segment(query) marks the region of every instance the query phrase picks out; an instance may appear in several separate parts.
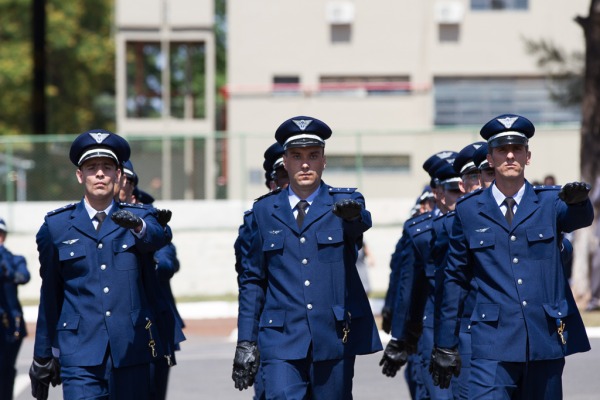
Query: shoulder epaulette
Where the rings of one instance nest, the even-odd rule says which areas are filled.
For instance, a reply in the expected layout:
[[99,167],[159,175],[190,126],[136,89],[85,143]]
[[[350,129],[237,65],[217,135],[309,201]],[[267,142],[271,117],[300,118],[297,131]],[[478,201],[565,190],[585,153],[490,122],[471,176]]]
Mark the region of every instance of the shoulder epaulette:
[[425,221],[430,220],[432,219],[434,215],[433,212],[427,212],[416,217],[411,220],[409,220],[410,222],[405,226],[410,227],[411,227],[421,223]]
[[535,185],[537,186],[533,186],[534,191],[537,192],[552,190],[560,190],[562,186],[558,185]]
[[133,204],[135,203],[129,203],[121,202],[117,205],[122,208],[126,207],[133,208],[138,208],[138,209],[142,208],[146,208],[144,204],[139,203]]
[[348,194],[354,193],[357,189],[358,188],[343,188],[329,187],[328,191],[329,191],[330,194],[347,193]]
[[263,195],[259,197],[254,200],[256,202],[268,197],[275,194],[280,193],[282,189],[280,188],[278,188],[274,190]]
[[252,213],[253,211],[252,207],[251,209],[249,209],[245,211],[244,212],[244,216],[246,216]]
[[471,197],[479,195],[482,193],[483,193],[484,189],[480,188],[479,188],[469,193],[464,194],[464,195],[457,199],[457,204]]
[[64,211],[68,210],[73,209],[76,207],[77,203],[72,203],[67,205],[66,205],[57,209],[50,211],[47,214],[47,216],[51,216],[56,215]]

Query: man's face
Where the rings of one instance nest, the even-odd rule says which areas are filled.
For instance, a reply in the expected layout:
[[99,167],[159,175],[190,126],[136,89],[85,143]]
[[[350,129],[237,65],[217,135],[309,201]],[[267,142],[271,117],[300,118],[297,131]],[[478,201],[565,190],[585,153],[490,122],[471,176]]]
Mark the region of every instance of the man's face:
[[125,176],[121,180],[121,184],[119,194],[119,201],[129,203],[133,203],[133,191],[135,187],[133,179]]
[[463,194],[464,193],[460,190],[456,189],[444,189],[442,199],[441,198],[442,203],[448,211],[451,211],[455,209],[456,202]]
[[491,185],[495,178],[495,172],[493,168],[486,168],[482,170],[481,171],[481,178],[482,186],[483,188],[487,188]]
[[491,149],[487,157],[490,166],[494,168],[496,176],[496,179],[505,179],[510,180],[518,178],[524,178],[524,172],[525,166],[529,164],[531,154],[527,146],[519,144],[508,144]]
[[274,180],[278,188],[285,189],[289,184],[289,178],[288,173],[284,167],[280,167],[275,170],[274,179]]
[[322,173],[326,165],[326,158],[324,154],[324,148],[315,146],[309,147],[302,147],[287,149],[283,156],[284,166],[288,173],[290,184],[294,192],[315,190],[320,185]]
[[462,175],[461,180],[459,183],[460,188],[463,193],[469,193],[481,187],[480,178],[480,174],[477,170],[476,172],[472,172],[467,174]]
[[85,194],[86,198],[97,200],[105,200],[109,198],[113,198],[115,192],[115,188],[118,184],[121,177],[121,172],[113,159],[105,157],[92,158],[86,161],[77,169],[76,174],[79,183],[84,185]]

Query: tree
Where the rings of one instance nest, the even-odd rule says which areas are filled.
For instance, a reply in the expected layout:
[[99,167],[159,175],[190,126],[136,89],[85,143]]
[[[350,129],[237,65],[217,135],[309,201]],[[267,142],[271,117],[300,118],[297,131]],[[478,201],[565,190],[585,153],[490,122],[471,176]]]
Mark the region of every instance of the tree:
[[[47,133],[76,133],[95,127],[114,129],[115,58],[112,15],[113,0],[87,0],[83,2],[64,0],[46,0],[46,31],[45,52],[46,62],[44,66],[46,79],[45,89],[47,118],[46,129]],[[31,133],[35,130],[31,120],[33,83],[33,49],[32,45],[33,1],[0,0],[0,88],[0,134]]]
[[583,78],[582,115],[581,126],[581,143],[580,158],[581,176],[584,181],[593,183],[600,174],[600,0],[591,0],[589,9],[589,13],[587,17],[578,16],[575,20],[583,29],[585,41],[585,68]]

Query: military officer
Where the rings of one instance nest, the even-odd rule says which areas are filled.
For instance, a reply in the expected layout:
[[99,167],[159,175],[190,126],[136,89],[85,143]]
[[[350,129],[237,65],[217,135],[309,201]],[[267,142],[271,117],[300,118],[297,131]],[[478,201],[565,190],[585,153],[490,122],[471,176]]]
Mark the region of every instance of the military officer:
[[469,399],[507,398],[530,399],[562,399],[562,374],[566,355],[591,349],[585,330],[563,270],[560,255],[560,234],[590,225],[593,219],[593,210],[588,197],[589,185],[577,182],[567,184],[563,187],[531,187],[523,172],[530,161],[529,140],[536,130],[529,120],[519,115],[505,114],[497,117],[485,124],[480,133],[489,146],[488,162],[495,171],[495,181],[489,188],[466,195],[458,202],[450,236],[448,258],[445,269],[444,288],[440,309],[440,322],[431,362],[431,372],[435,381],[442,387],[448,385],[451,377],[459,374],[461,363],[457,348],[458,340],[456,335],[459,313],[466,294],[465,289],[473,276],[476,281],[477,290],[471,321],[471,374],[469,382]]
[[[426,365],[424,354],[429,353],[433,342],[432,334],[428,334],[426,339],[422,336],[424,324],[430,331],[433,325],[433,287],[434,267],[430,256],[432,232],[432,220],[436,213],[430,212],[412,220],[405,227],[407,246],[404,259],[409,263],[401,268],[392,322],[392,338],[387,345],[380,363],[383,374],[392,377],[408,361],[412,361],[408,368],[415,369],[413,373],[405,372],[411,376],[415,376],[416,386],[414,398],[420,399],[433,398],[447,398],[445,391],[434,387],[427,374],[422,373]],[[431,176],[431,184],[435,189],[436,210],[443,214],[447,212],[452,192],[459,188],[452,165],[457,153],[450,151],[445,151],[432,156],[422,166]],[[453,187],[448,186],[451,181],[455,182]],[[410,251],[410,257],[405,256]],[[410,388],[412,382],[408,381]]]
[[0,218],[0,335],[0,399],[12,399],[16,372],[15,366],[17,358],[23,339],[27,334],[22,308],[18,296],[18,286],[25,284],[30,281],[30,275],[25,257],[13,254],[4,245],[8,230],[4,219]]
[[[183,333],[184,323],[176,307],[170,284],[170,280],[179,269],[180,265],[177,256],[175,245],[170,242],[151,255],[145,255],[144,260],[148,267],[142,269],[142,280],[148,297],[151,310],[156,317],[156,325],[161,345],[150,365],[150,389],[149,400],[165,400],[167,392],[170,368],[176,364],[175,351],[180,350],[180,343],[186,339]],[[131,160],[127,160],[123,165],[123,174],[126,179],[121,181],[123,185],[119,191],[119,197],[121,201],[136,204],[143,204],[148,207],[153,207],[154,198],[138,188],[139,177],[135,170]],[[170,232],[169,222],[171,217],[171,210],[157,209],[157,218],[159,223]]]
[[473,161],[479,170],[480,174],[481,187],[486,188],[490,186],[495,178],[495,174],[494,169],[490,167],[487,158],[488,150],[488,146],[486,142],[482,142],[484,143],[473,153]]
[[[433,256],[435,265],[435,311],[434,328],[439,322],[439,306],[444,289],[443,284],[444,269],[448,248],[448,238],[455,215],[453,206],[452,211],[434,220]],[[461,318],[459,337],[459,351],[462,362],[461,374],[452,381],[451,388],[454,399],[468,399],[468,380],[470,373],[470,356],[471,352],[470,335],[470,318],[476,291],[471,286],[467,300],[464,303]],[[468,193],[481,188],[481,173],[474,159],[474,155],[481,147],[485,146],[487,155],[487,146],[485,142],[475,142],[464,147],[458,154],[453,164],[454,171],[460,175],[459,188],[461,193]],[[475,285],[472,279],[469,284]]]
[[121,179],[121,163],[129,159],[130,149],[126,140],[109,131],[98,129],[82,133],[72,143],[69,156],[75,166],[77,180],[83,187],[83,200],[48,213],[36,237],[38,248],[42,281],[33,360],[30,370],[32,394],[37,399],[47,399],[49,385],[63,384],[63,396],[66,400],[88,398],[117,399],[148,399],[148,365],[156,354],[157,333],[142,283],[141,268],[145,266],[142,258],[164,246],[170,239],[156,218],[156,210],[140,206],[114,202],[115,187]]
[[355,356],[381,351],[381,344],[369,303],[355,266],[363,234],[371,225],[370,213],[365,208],[363,196],[353,188],[333,188],[320,179],[326,163],[324,151],[325,141],[333,133],[325,123],[313,117],[299,116],[287,120],[276,130],[275,138],[284,148],[283,163],[290,177],[288,189],[273,192],[254,203],[253,208],[251,250],[242,259],[243,266],[240,281],[238,327],[238,343],[234,359],[233,378],[237,387],[246,387],[254,380],[260,352],[266,399],[303,398],[339,400],[352,398],[352,384]]

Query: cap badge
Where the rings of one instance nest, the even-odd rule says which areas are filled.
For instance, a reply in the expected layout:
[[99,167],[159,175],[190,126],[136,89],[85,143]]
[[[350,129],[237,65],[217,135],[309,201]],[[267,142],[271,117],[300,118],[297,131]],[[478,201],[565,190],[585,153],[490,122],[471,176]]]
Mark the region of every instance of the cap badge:
[[298,127],[300,130],[304,131],[310,124],[313,120],[292,120]]
[[449,152],[443,152],[437,153],[437,156],[441,159],[445,159],[451,156],[454,153],[447,151]]
[[515,121],[519,118],[517,117],[504,117],[506,118],[498,119],[497,119],[506,129],[510,129]]
[[90,132],[89,135],[99,144],[103,142],[110,134],[106,133],[98,132]]

